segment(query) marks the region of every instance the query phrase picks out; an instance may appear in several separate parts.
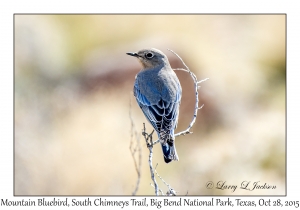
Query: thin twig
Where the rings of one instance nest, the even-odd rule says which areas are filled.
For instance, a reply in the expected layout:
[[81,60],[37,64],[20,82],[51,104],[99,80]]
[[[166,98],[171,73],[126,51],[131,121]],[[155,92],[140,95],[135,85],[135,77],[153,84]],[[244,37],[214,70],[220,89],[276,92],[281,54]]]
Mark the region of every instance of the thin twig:
[[146,133],[145,123],[143,123],[143,130],[142,135],[144,136],[147,146],[149,150],[149,157],[148,161],[150,169],[151,177],[151,178],[153,181],[155,189],[155,193],[158,197],[159,193],[159,190],[158,185],[155,178],[152,162],[153,154],[153,145],[152,136],[154,132],[154,129],[150,134]]
[[160,176],[156,170],[156,169],[158,165],[159,164],[156,164],[155,171],[156,174],[160,179],[168,188],[167,195],[176,196],[176,192],[164,179]]
[[[179,55],[173,51],[169,49],[167,49],[176,55],[181,61],[183,65],[184,65],[186,69],[182,68],[172,69],[175,70],[181,70],[189,73],[192,78],[194,83],[195,97],[196,98],[195,105],[194,114],[192,120],[189,125],[187,129],[178,133],[175,134],[175,138],[177,136],[189,134],[193,134],[192,133],[190,130],[193,126],[195,122],[197,117],[197,113],[199,109],[200,109],[204,106],[203,104],[200,108],[199,105],[199,97],[198,90],[199,86],[198,85],[203,82],[209,79],[209,78],[204,79],[199,81],[198,80],[195,74],[191,71],[190,70]],[[158,143],[159,141],[160,140],[156,140],[153,144],[154,145]]]
[[[142,150],[140,142],[140,137],[142,136],[138,135],[138,134],[137,130],[136,130],[134,122],[132,118],[131,107],[132,109],[131,102],[131,98],[130,98],[129,117],[130,117],[131,125],[131,135],[130,148],[129,148],[133,159],[134,161],[135,168],[138,176],[136,185],[135,189],[132,193],[132,195],[136,195],[137,191],[138,191],[140,182],[141,174],[142,153],[141,149]],[[136,145],[134,149],[133,148],[133,140],[135,136],[136,141]],[[136,159],[135,154],[138,150],[138,165]]]
[[[164,195],[163,191],[160,189],[158,189],[162,196],[163,195]],[[151,182],[150,185],[154,188],[155,188]]]

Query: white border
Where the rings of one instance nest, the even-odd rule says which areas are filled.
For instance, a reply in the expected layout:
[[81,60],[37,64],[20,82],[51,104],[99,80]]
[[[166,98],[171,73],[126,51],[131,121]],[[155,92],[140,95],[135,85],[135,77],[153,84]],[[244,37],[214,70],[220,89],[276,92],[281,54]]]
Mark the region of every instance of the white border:
[[[55,0],[49,1],[8,1],[6,0],[1,2],[0,15],[0,25],[1,29],[0,38],[0,56],[1,60],[0,75],[0,84],[1,106],[0,110],[1,122],[0,127],[1,131],[0,160],[0,198],[7,198],[13,200],[19,200],[23,197],[13,197],[13,14],[16,13],[146,13],[233,13],[287,13],[287,158],[288,162],[287,167],[287,197],[279,197],[282,201],[289,200],[299,200],[300,180],[299,157],[299,144],[300,140],[298,135],[300,114],[299,108],[300,102],[299,98],[300,94],[299,79],[300,34],[299,25],[300,27],[299,4],[297,1],[290,1],[286,2],[280,1],[204,1],[160,1],[156,0],[116,1],[100,1],[64,2]],[[243,200],[256,200],[257,203],[260,197],[242,197]],[[131,199],[128,197],[113,197],[112,200],[126,200]],[[276,197],[271,197],[272,200],[276,200]],[[232,201],[236,197],[230,197]],[[1,207],[2,210],[8,207]],[[9,207],[11,209],[16,207]]]

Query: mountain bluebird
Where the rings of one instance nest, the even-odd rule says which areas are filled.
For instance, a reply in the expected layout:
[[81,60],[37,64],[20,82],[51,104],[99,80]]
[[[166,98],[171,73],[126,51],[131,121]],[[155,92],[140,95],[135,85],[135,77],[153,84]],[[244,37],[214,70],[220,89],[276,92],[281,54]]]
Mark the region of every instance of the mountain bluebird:
[[134,95],[147,120],[149,121],[157,133],[161,144],[165,162],[168,163],[174,160],[178,161],[179,159],[176,151],[174,131],[177,127],[182,91],[180,83],[176,75],[172,69],[165,54],[156,49],[152,48],[153,49],[145,49],[141,50],[136,53],[126,53],[137,58],[138,58],[143,67],[141,71],[136,75],[134,87]]

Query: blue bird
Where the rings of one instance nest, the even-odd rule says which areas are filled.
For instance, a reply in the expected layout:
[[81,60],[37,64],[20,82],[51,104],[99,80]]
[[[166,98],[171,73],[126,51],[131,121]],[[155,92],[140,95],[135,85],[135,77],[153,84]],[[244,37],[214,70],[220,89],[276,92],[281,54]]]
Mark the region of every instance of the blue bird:
[[175,146],[175,138],[174,131],[177,126],[179,113],[179,109],[181,101],[182,89],[179,81],[175,73],[171,67],[165,54],[158,50],[153,48],[149,49],[144,49],[134,53],[129,52],[127,54],[138,58],[143,67],[140,72],[136,76],[134,86],[134,95],[138,104],[146,117],[157,133],[161,144],[165,162],[169,164],[172,160],[179,161]]

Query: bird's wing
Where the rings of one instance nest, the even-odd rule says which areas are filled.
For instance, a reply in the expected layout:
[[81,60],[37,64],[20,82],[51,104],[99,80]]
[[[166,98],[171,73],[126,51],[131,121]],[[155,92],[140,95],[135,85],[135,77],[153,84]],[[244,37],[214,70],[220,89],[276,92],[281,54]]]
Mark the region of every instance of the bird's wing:
[[136,81],[134,85],[134,95],[136,98],[138,104],[142,110],[144,114],[148,120],[152,125],[157,132],[160,133],[163,131],[168,134],[170,134],[170,132],[174,132],[174,130],[177,126],[179,111],[180,102],[181,98],[181,88],[177,88],[180,90],[176,94],[175,100],[173,101],[165,101],[161,98],[158,102],[154,103],[149,101],[146,96],[142,94],[139,88],[138,82]]

